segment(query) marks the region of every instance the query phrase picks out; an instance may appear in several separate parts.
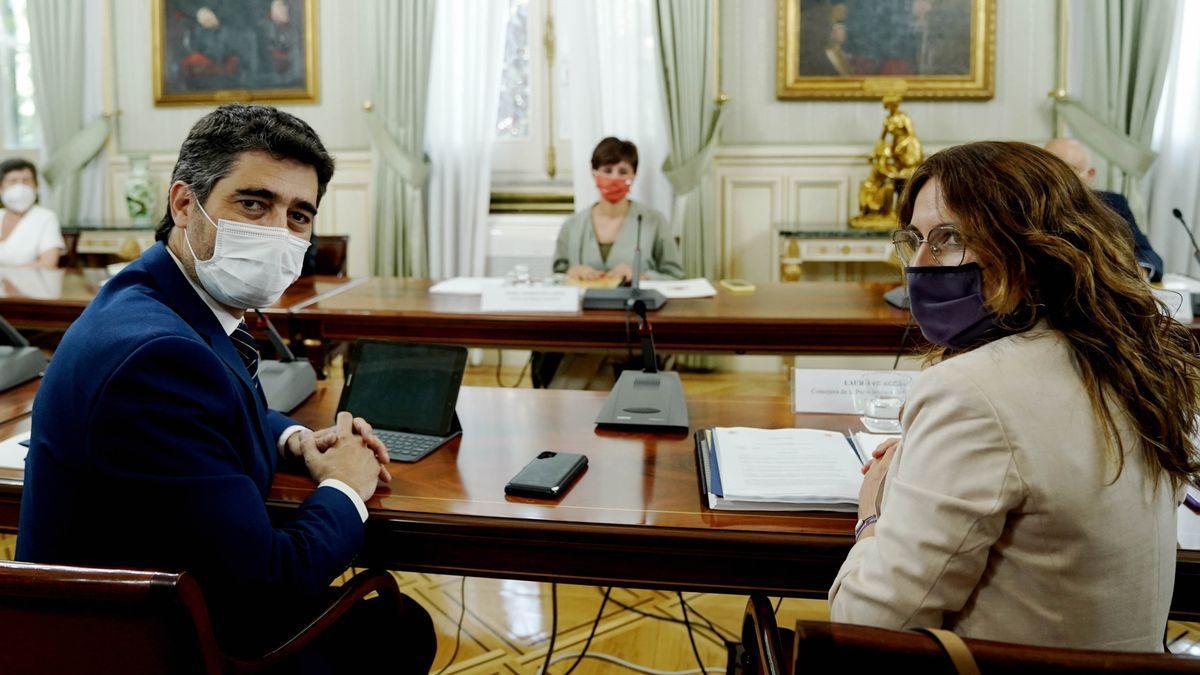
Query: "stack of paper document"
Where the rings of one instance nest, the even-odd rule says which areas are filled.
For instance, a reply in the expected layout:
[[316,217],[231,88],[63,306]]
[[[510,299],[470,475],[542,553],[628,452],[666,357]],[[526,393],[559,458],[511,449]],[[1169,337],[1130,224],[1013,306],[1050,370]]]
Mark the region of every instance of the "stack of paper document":
[[857,510],[858,496],[862,481],[862,461],[851,442],[841,433],[811,429],[779,429],[771,430],[737,427],[703,430],[698,434],[697,445],[709,508],[727,510],[802,511],[811,510],[853,512]]
[[706,278],[695,278],[682,280],[642,280],[639,288],[646,290],[657,290],[669,299],[683,299],[713,297],[717,295],[716,290]]

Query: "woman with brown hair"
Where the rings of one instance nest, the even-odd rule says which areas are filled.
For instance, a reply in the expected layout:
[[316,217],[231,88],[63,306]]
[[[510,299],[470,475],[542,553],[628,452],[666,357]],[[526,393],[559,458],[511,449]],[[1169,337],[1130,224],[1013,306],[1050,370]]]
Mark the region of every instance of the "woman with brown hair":
[[681,255],[664,216],[653,208],[629,199],[627,195],[637,175],[638,160],[637,147],[631,142],[607,136],[595,147],[591,160],[591,169],[602,199],[566,218],[558,236],[553,270],[572,279],[587,281],[617,277],[628,283],[633,275],[634,251],[640,246],[642,253],[642,277],[651,279],[683,278]]
[[1042,149],[1024,143],[986,142],[953,147],[931,156],[917,169],[900,201],[901,228],[892,238],[905,265],[913,316],[935,349],[931,365],[914,381],[902,415],[903,441],[881,445],[864,471],[855,544],[829,592],[833,620],[893,628],[944,627],[966,636],[1019,643],[1122,651],[1161,651],[1175,573],[1176,513],[1183,485],[1197,472],[1196,421],[1200,391],[1200,364],[1190,332],[1165,314],[1141,276],[1128,229],[1062,161]]

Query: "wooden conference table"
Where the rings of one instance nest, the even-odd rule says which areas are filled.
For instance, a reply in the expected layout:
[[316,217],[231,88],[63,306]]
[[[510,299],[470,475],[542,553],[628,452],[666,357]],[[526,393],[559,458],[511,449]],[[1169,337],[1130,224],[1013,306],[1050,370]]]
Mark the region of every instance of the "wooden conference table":
[[[374,337],[478,346],[568,350],[615,348],[627,343],[625,312],[590,310],[573,314],[482,314],[479,296],[429,294],[430,281],[387,277],[346,278],[316,276],[299,279],[275,305],[264,310],[281,331],[294,337],[327,341]],[[889,285],[846,282],[815,282],[792,284],[763,284],[753,294],[733,294],[721,288],[715,298],[671,300],[651,317],[657,347],[667,351],[781,354],[812,352],[896,352],[909,314],[886,305],[880,297]],[[107,274],[100,268],[60,270],[0,269],[0,315],[19,328],[42,330],[65,330],[95,296]]]
[[[388,277],[345,278],[316,276],[299,279],[274,306],[265,309],[282,334],[321,342],[372,337],[483,347],[502,347],[564,351],[620,348],[627,343],[627,314],[621,311],[591,310],[568,314],[481,313],[479,296],[429,294],[431,281]],[[900,349],[910,313],[887,306],[881,296],[890,284],[852,282],[763,283],[751,294],[734,294],[719,286],[716,298],[674,299],[650,316],[658,349],[669,352],[783,354],[844,352],[859,353],[893,353]],[[64,331],[93,299],[107,273],[100,269],[38,270],[0,268],[0,315],[19,328]],[[921,343],[919,331],[912,327],[905,348],[913,349]],[[1200,337],[1199,319],[1191,324],[1192,332]]]
[[[663,308],[650,314],[657,348],[664,351],[778,354],[813,352],[896,352],[910,314],[886,305],[881,296],[892,285],[854,282],[807,282],[759,285],[753,294],[734,294],[719,286],[715,298],[670,299]],[[289,310],[292,332],[320,340],[347,340],[370,337],[459,344],[467,346],[532,348],[564,351],[621,347],[629,341],[625,311],[589,310],[571,314],[525,314],[481,313],[479,296],[429,294],[431,281],[401,278],[371,277]]]
[[[18,328],[53,331],[63,331],[78,317],[99,291],[102,284],[110,275],[102,268],[66,269],[0,268],[0,316]],[[277,303],[264,310],[269,316],[286,318],[289,309],[299,307],[358,282],[349,279],[330,276],[312,276],[300,279],[288,289]]]
[[[598,431],[591,422],[603,401],[603,393],[466,387],[457,408],[464,427],[463,436],[417,464],[392,464],[393,480],[367,503],[371,513],[362,563],[409,571],[650,588],[824,597],[852,542],[853,514],[724,512],[708,510],[701,501],[692,438],[686,434],[665,435]],[[760,427],[803,426],[843,431],[858,425],[850,416],[793,414],[786,399],[764,397],[715,400],[693,397],[688,406],[694,427],[747,425]],[[537,453],[546,450],[585,453],[590,467],[557,503],[504,495],[503,484]],[[1179,551],[1172,615],[1179,619],[1200,619],[1200,551]],[[293,416],[314,428],[331,423],[342,383],[333,380],[320,383],[318,390]],[[17,415],[0,424],[0,440],[29,428],[28,404],[37,385],[26,385],[0,396],[0,415]],[[306,476],[280,473],[271,489],[269,504],[278,516],[294,509],[315,487]],[[0,468],[0,527],[15,530],[23,472]]]

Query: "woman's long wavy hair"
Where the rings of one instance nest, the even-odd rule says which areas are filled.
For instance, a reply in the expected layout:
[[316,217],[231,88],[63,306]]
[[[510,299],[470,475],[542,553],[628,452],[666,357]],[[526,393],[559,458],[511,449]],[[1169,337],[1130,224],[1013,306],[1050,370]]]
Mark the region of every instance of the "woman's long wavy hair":
[[936,180],[942,205],[952,214],[966,245],[983,269],[985,301],[1005,328],[1022,332],[1042,319],[1066,337],[1108,444],[1117,457],[1117,478],[1124,467],[1125,452],[1113,415],[1117,409],[1128,415],[1149,465],[1167,473],[1175,487],[1192,478],[1200,467],[1193,438],[1200,399],[1200,359],[1189,329],[1172,319],[1152,293],[1135,260],[1131,230],[1063,161],[1035,145],[1013,142],[977,142],[949,148],[927,158],[908,182],[899,202],[899,219],[906,227],[911,221],[916,198],[922,187]]

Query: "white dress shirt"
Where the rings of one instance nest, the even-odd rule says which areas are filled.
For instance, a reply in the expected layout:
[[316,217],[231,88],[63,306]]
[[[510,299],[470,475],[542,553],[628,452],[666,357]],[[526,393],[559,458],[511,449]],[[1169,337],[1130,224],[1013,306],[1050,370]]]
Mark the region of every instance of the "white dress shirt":
[[[214,314],[226,335],[232,335],[242,320],[212,298],[210,294],[188,276],[180,261],[171,250],[167,248],[168,253],[192,288]],[[368,512],[360,495],[348,485],[342,481],[330,477],[319,482],[318,489],[325,487],[333,488],[343,493],[351,500],[364,523],[368,517]],[[282,457],[285,453],[287,441],[294,433],[309,430],[301,425],[293,425],[286,428],[277,440],[277,449]]]
[[[10,234],[0,244],[0,266],[22,266],[32,264],[45,252],[56,249],[65,250],[65,243],[62,237],[59,222],[54,212],[44,207],[34,204],[23,214]],[[0,207],[0,221],[5,216],[6,210]]]

